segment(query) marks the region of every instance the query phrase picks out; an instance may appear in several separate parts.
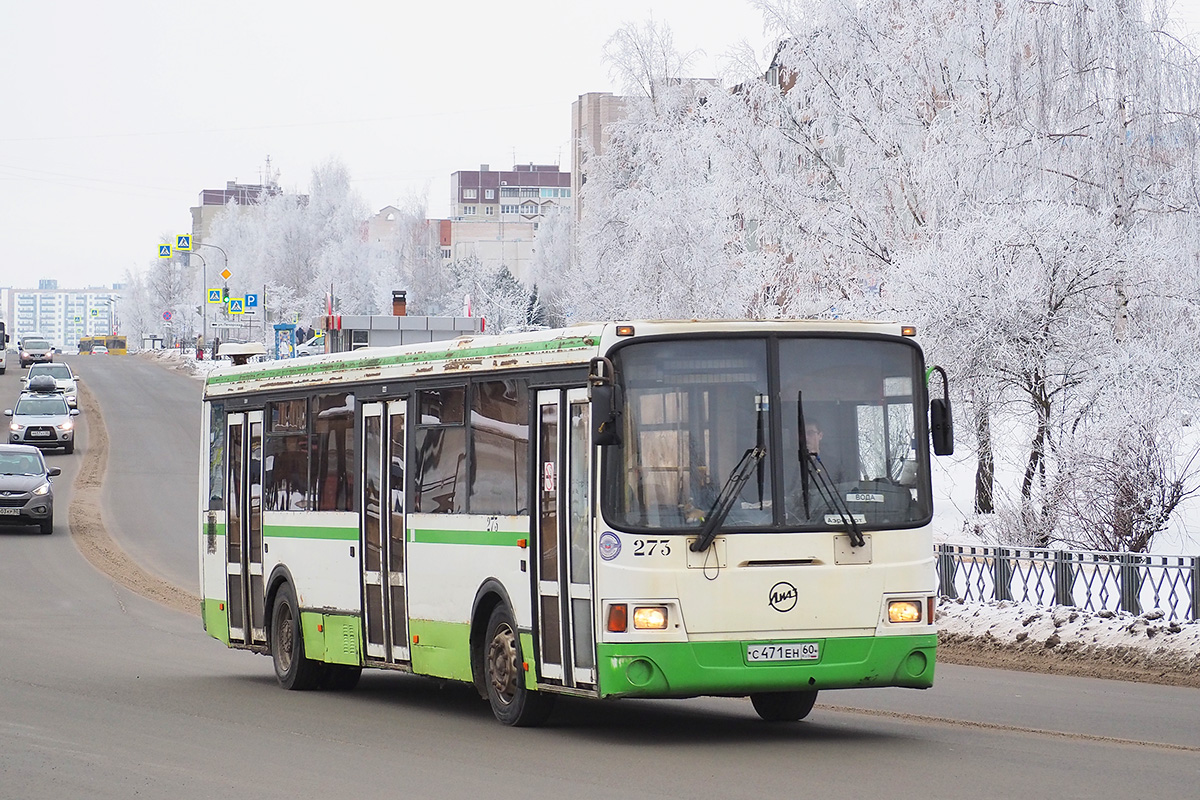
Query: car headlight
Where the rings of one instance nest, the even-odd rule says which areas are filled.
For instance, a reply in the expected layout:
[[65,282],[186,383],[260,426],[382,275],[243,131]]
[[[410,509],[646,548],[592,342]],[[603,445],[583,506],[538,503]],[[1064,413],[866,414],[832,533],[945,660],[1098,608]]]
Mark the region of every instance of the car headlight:
[[51,485],[49,481],[47,481],[42,484],[33,490],[33,495],[43,496],[49,493],[51,489]]
[[23,431],[25,426],[19,423],[15,422],[10,422],[10,430],[17,432]]
[[61,423],[56,426],[58,430],[63,431],[71,430],[73,427],[73,420],[68,420],[62,423]]

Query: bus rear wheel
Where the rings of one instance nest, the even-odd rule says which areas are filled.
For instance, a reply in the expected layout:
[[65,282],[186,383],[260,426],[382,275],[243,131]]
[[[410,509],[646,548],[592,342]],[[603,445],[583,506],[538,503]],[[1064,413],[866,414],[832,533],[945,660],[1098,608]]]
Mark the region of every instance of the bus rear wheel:
[[291,690],[309,690],[315,688],[323,675],[323,664],[308,659],[305,655],[299,610],[294,591],[289,584],[284,584],[277,592],[272,611],[272,622],[270,639],[271,653],[277,678],[283,688]]
[[534,727],[544,723],[553,708],[554,696],[541,692],[531,691],[525,687],[525,677],[518,633],[511,613],[505,605],[499,605],[493,610],[486,629],[483,667],[488,700],[496,718],[506,725],[517,727]]
[[763,720],[771,722],[792,722],[801,720],[808,716],[814,706],[818,691],[808,691],[752,693],[750,697],[754,709]]

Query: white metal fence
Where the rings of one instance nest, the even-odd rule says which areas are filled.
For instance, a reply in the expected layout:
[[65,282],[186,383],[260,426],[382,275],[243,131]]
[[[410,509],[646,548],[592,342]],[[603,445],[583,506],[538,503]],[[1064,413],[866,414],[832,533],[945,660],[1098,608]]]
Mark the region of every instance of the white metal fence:
[[1123,611],[1139,615],[1159,608],[1170,620],[1200,620],[1200,557],[1151,555],[1139,553],[1078,552],[1033,548],[1010,548],[943,544],[937,546],[937,565],[940,595],[974,601],[1009,600],[1044,605],[1072,606],[1091,611]]

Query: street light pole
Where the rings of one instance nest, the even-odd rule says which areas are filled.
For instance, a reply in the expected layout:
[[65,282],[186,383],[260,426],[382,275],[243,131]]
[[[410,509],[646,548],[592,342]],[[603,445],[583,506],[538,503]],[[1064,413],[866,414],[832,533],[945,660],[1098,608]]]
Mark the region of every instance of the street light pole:
[[[206,272],[206,264],[201,257],[202,263],[205,263],[204,276],[204,289],[205,301],[203,318],[204,334],[208,336],[206,311],[208,299],[207,295],[208,291]],[[226,252],[219,246],[200,241],[193,243],[198,247],[209,247],[218,250],[222,254],[226,271],[228,268],[228,257]],[[214,350],[213,357],[217,356]]]
[[193,252],[191,254],[202,260],[202,288],[203,298],[201,307],[202,313],[202,320],[201,337],[207,336],[207,306],[208,302],[207,275],[207,269],[206,260],[197,253]]

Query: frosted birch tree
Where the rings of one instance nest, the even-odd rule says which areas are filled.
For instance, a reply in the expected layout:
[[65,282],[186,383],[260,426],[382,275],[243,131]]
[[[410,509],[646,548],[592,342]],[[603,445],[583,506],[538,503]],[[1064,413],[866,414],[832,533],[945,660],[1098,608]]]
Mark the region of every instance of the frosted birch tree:
[[[1194,295],[1180,285],[1180,265],[1196,265],[1198,74],[1195,55],[1170,34],[1162,4],[1121,0],[967,3],[956,0],[763,0],[757,4],[780,42],[764,78],[748,75],[732,90],[689,91],[657,28],[625,29],[615,49],[640,92],[608,151],[585,162],[584,219],[579,235],[577,309],[603,316],[703,314],[898,316],[921,323],[932,358],[953,366],[978,452],[976,510],[999,510],[1001,536],[1042,545],[1066,539],[1142,548],[1195,486],[1194,456],[1176,451],[1199,394],[1185,355],[1196,351]],[[1106,509],[1102,525],[1080,513],[1084,507]]]

